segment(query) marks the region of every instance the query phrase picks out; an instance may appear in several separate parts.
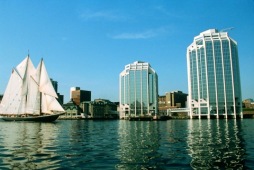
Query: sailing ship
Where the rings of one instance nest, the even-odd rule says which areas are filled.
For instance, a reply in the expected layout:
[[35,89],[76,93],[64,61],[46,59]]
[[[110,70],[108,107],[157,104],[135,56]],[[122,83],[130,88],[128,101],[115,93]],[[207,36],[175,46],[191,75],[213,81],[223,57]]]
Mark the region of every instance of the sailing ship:
[[2,120],[9,121],[28,121],[47,122],[51,122],[56,120],[60,115],[65,113],[65,111],[62,107],[57,100],[58,97],[49,77],[43,60],[42,58],[37,68],[35,68],[28,54],[28,56],[24,60],[13,69],[2,100],[0,106],[0,115]]

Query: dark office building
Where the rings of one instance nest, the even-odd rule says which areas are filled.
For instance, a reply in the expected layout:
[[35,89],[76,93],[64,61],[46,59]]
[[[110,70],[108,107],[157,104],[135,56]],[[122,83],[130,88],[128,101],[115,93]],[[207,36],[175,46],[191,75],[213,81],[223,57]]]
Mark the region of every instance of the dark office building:
[[53,80],[54,79],[50,79],[54,89],[55,89],[56,93],[58,93],[58,82]]
[[182,91],[173,91],[171,92],[167,92],[165,96],[166,96],[167,105],[170,107],[181,108],[187,107],[186,106],[187,98],[188,94],[183,93]]
[[81,102],[87,101],[91,101],[91,91],[81,90],[73,90],[75,91],[71,91],[71,99],[78,105],[80,105]]
[[58,98],[57,99],[61,106],[62,104],[63,106],[64,99],[64,95],[62,95],[59,93],[58,92],[58,82],[53,80],[54,79],[50,79],[53,87],[55,91],[57,94]]
[[64,95],[62,95],[59,93],[57,93],[58,97],[58,99],[57,99],[61,106],[62,104],[63,106],[64,100]]
[[1,103],[3,96],[4,95],[0,95],[0,103]]

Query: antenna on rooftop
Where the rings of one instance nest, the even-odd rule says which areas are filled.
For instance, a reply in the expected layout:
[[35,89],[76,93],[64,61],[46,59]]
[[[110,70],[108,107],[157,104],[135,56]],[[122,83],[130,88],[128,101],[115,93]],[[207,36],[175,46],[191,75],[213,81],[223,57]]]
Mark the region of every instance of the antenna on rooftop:
[[220,30],[219,32],[224,32],[234,29],[234,27],[228,27],[230,28],[225,28]]

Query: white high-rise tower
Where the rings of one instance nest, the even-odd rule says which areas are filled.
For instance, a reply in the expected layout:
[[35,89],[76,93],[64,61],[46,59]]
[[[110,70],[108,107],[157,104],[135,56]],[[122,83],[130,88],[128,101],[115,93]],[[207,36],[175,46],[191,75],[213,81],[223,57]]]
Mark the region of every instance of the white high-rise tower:
[[157,114],[158,108],[158,77],[155,71],[151,68],[150,64],[146,62],[137,61],[133,63],[126,65],[124,70],[120,74],[120,117],[122,119],[129,117],[135,117],[147,115],[153,115]]
[[237,42],[229,37],[227,32],[220,32],[214,28],[200,33],[199,36],[194,37],[194,41],[187,49],[188,84],[189,97],[190,117],[192,118],[196,117],[200,118],[204,117],[211,118],[235,118],[242,117],[242,109],[241,88],[238,55]]

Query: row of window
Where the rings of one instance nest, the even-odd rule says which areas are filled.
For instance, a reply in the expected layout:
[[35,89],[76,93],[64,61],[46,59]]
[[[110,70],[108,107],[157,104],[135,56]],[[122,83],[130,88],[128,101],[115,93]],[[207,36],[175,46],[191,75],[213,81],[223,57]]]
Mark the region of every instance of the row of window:
[[[189,50],[189,70],[191,90],[191,98],[198,101],[200,97],[201,98],[209,98],[210,106],[216,106],[216,103],[226,102],[228,106],[232,106],[234,102],[234,96],[239,96],[242,94],[239,94],[240,90],[239,86],[240,84],[239,77],[237,49],[235,44],[231,41],[225,40],[220,41],[218,40],[209,41],[199,40],[195,43],[200,46],[198,46]],[[208,112],[206,108],[202,108],[201,112],[205,113]],[[236,85],[235,94],[233,90]],[[234,79],[231,78],[233,74]],[[233,66],[233,73],[232,70],[232,64]],[[205,44],[205,46],[202,45]]]

